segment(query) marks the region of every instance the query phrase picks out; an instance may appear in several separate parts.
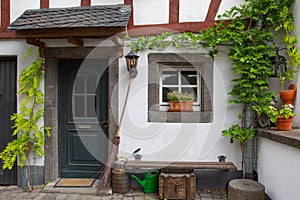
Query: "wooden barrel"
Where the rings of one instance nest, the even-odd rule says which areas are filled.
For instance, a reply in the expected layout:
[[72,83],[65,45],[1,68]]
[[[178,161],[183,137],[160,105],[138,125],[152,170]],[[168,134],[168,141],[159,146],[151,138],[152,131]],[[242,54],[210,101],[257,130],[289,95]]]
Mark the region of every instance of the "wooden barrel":
[[127,193],[129,189],[129,177],[127,172],[123,169],[113,169],[112,172],[112,186],[113,192],[118,193]]

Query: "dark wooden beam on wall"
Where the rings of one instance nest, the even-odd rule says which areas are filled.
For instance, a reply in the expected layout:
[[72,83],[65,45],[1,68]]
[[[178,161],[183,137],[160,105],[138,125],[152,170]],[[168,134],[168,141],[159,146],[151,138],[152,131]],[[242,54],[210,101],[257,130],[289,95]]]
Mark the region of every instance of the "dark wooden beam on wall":
[[79,47],[83,47],[84,43],[82,39],[77,37],[72,36],[68,36],[70,37],[67,37],[68,42],[75,45],[75,46]]
[[214,21],[219,9],[220,5],[222,1],[223,0],[211,0],[210,4],[206,17],[205,21]]
[[8,25],[9,27],[10,21],[10,0],[1,0],[1,27],[0,27],[3,31],[3,29],[7,29]]
[[179,21],[179,0],[169,0],[169,23],[178,23]]
[[41,9],[48,8],[49,8],[49,0],[40,0],[40,7]]
[[91,6],[91,0],[81,0],[81,6]]
[[124,4],[131,5],[132,6],[131,11],[130,18],[129,19],[128,26],[133,26],[134,25],[133,18],[134,11],[133,0],[124,0]]

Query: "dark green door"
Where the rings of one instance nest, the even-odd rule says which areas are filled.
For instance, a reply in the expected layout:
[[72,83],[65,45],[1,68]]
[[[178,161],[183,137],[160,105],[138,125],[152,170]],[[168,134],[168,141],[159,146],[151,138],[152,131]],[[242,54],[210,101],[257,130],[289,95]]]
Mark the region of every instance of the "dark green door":
[[[13,140],[12,132],[13,132],[12,128],[13,123],[10,119],[11,115],[16,112],[16,60],[16,56],[11,58],[0,58],[0,116],[0,151],[2,152],[9,142]],[[13,185],[17,183],[17,176],[15,167],[11,170],[5,169],[7,170],[2,170],[2,160],[0,160],[0,185]]]
[[107,158],[107,135],[108,125],[107,121],[108,117],[108,85],[107,60],[98,60],[94,59],[86,60],[78,60],[64,59],[59,61],[58,65],[59,69],[59,147],[60,163],[59,168],[61,177],[96,177],[103,168]]

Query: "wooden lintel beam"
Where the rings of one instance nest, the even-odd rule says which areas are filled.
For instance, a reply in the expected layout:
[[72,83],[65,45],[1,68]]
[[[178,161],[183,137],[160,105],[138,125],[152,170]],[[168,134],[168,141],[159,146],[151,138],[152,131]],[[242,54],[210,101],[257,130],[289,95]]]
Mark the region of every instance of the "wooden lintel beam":
[[84,42],[83,41],[82,39],[77,37],[72,36],[68,36],[70,37],[67,37],[68,42],[75,45],[75,46],[79,47],[83,47]]
[[36,46],[41,48],[45,48],[45,43],[40,41],[41,40],[39,40],[35,38],[26,38],[26,42],[31,45]]
[[30,38],[51,39],[56,39],[72,37],[84,38],[101,37],[108,37],[117,34],[124,33],[125,29],[125,27],[101,27],[95,28],[97,27],[81,28],[74,28],[68,27],[70,28],[56,28],[36,29],[16,30],[16,38]]

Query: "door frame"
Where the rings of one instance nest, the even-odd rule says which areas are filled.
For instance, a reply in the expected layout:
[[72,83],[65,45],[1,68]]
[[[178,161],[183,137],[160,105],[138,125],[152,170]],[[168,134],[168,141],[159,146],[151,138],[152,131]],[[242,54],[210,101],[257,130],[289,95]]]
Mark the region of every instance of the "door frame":
[[[59,104],[58,99],[58,59],[86,59],[84,58],[96,59],[103,58],[108,59],[108,120],[108,138],[112,141],[117,128],[119,95],[118,92],[119,64],[119,48],[117,47],[66,47],[62,47],[60,48],[45,48],[45,55],[46,66],[45,77],[45,101],[44,105],[45,109],[44,121],[45,125],[51,128],[51,137],[45,137],[45,158],[44,162],[45,170],[45,182],[53,181],[59,178],[59,148],[58,119],[59,121],[58,108]],[[113,143],[108,142],[108,153],[109,153]]]

